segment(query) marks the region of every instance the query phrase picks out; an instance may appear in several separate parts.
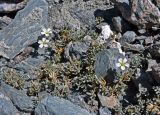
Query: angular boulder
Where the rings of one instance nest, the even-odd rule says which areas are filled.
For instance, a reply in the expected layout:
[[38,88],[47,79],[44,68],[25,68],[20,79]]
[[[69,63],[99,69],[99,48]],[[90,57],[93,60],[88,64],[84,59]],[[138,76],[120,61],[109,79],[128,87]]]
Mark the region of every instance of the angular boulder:
[[121,13],[124,18],[125,19],[131,23],[135,25],[139,28],[150,28],[155,25],[160,25],[160,12],[158,8],[150,1],[152,0],[114,0],[116,7],[118,7],[118,9],[119,9]]
[[87,110],[83,109],[76,105],[75,105],[69,101],[62,98],[56,97],[48,96],[43,99],[41,101],[38,105],[36,109],[35,110],[35,115],[91,115]]
[[9,98],[2,93],[0,91],[0,114],[3,115],[14,115],[18,114],[18,111],[11,101],[10,102]]
[[25,8],[17,13],[13,21],[5,28],[1,31],[0,32],[0,56],[10,59],[12,59],[18,54],[24,50],[25,48],[34,43],[37,42],[38,37],[40,34],[42,26],[43,27],[49,26],[48,25],[48,20],[47,22],[48,14],[48,3],[44,0],[30,0]]
[[9,1],[5,0],[7,1],[2,0],[0,3],[0,13],[8,13],[17,11],[23,9],[28,1],[29,0],[18,1],[16,2],[12,0],[13,1]]
[[18,91],[20,90],[15,89],[8,85],[3,82],[1,82],[0,88],[0,92],[1,92],[5,95],[7,96],[6,99],[11,100],[13,104],[18,110],[26,112],[32,112],[34,107],[33,104],[33,103],[30,97],[29,97],[22,91]]
[[111,48],[113,49],[107,49],[103,50],[96,54],[94,68],[96,76],[101,77],[103,78],[107,76],[108,78],[110,74],[111,75],[113,79],[113,76],[111,74],[115,73],[113,72],[115,68],[116,61],[119,59],[117,58],[124,57],[123,55],[119,53],[118,49],[117,49]]

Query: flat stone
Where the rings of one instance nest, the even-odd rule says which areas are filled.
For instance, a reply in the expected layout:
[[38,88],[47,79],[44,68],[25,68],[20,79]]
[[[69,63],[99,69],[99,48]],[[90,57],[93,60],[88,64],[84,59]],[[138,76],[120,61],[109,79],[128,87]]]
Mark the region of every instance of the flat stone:
[[[83,0],[73,0],[75,1],[64,0],[58,4],[59,3],[55,3],[55,0],[47,0],[49,4],[49,24],[50,26],[54,26],[54,28],[59,30],[60,29],[63,27],[67,27],[71,29],[72,30],[82,30],[88,28],[94,27],[96,25],[96,21],[95,17],[97,17],[97,13],[95,13],[97,9],[102,10],[102,12],[106,10],[107,9],[106,0],[99,0],[97,3],[97,0],[89,0],[86,2]],[[57,0],[59,1],[61,0]]]
[[150,28],[154,26],[155,25],[160,25],[160,12],[158,8],[150,1],[152,0],[114,0],[116,7],[118,7],[118,9],[119,9],[121,13],[124,18],[125,19],[131,23],[135,25],[139,28]]
[[76,105],[75,105],[69,101],[62,98],[49,96],[47,97],[46,97],[43,99],[41,101],[38,105],[35,110],[35,115],[91,115],[87,110],[83,109],[80,107]]
[[30,0],[25,8],[17,13],[13,21],[5,28],[1,31],[0,32],[0,56],[2,56],[6,58],[12,59],[21,52],[27,47],[32,44],[37,42],[38,36],[42,35],[40,34],[42,27],[46,27],[48,24],[47,17],[48,19],[48,5],[46,1],[44,0]]
[[[116,60],[117,62],[118,58],[123,57],[123,55],[119,53],[118,49],[107,49],[103,50],[96,54],[95,59],[95,65],[94,63],[95,70],[94,68],[96,76],[99,77],[103,77],[103,78],[107,76],[108,78],[111,73],[113,74],[115,72],[113,72],[115,68]],[[112,75],[111,75],[113,79],[114,79]]]
[[3,82],[1,82],[0,91],[1,92],[5,95],[6,95],[8,99],[10,99],[16,108],[21,111],[28,112],[32,112],[34,107],[33,104],[32,100],[22,91],[15,89],[8,85]]
[[5,96],[1,91],[0,93],[0,114],[3,115],[17,115],[18,114],[18,110],[16,108],[7,96]]

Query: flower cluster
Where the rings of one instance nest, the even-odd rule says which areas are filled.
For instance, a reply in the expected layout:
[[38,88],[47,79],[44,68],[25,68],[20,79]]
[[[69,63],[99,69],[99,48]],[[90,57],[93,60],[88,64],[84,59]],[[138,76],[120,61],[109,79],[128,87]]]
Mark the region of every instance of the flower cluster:
[[42,40],[39,40],[38,43],[40,48],[46,47],[44,48],[48,47],[49,40],[45,37],[49,37],[49,36],[52,32],[50,28],[46,29],[47,28],[43,28],[41,34],[45,36],[44,38],[43,36]]

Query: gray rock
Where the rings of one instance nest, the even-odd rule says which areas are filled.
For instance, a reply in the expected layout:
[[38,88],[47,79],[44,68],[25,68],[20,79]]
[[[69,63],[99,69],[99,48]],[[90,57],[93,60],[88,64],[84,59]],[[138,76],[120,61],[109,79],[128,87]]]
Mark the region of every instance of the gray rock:
[[48,19],[48,5],[46,1],[44,0],[30,0],[25,8],[17,13],[14,20],[5,28],[1,31],[0,32],[0,56],[6,57],[7,58],[12,59],[18,54],[21,52],[27,47],[32,44],[37,42],[38,36],[40,35],[41,29],[44,25],[45,28],[48,24],[47,17]]
[[87,28],[88,27],[92,27],[96,25],[95,16],[95,11],[98,9],[105,10],[107,9],[106,0],[99,0],[97,3],[97,0],[90,0],[86,2],[83,0],[65,0],[60,4],[55,4],[55,1],[53,0],[47,0],[50,6],[49,13],[49,18],[50,26],[54,26],[55,29],[61,29],[63,27],[67,27],[72,29],[70,30],[82,30]]
[[7,95],[10,100],[11,100],[14,105],[18,110],[26,112],[30,112],[33,111],[33,106],[34,108],[32,100],[22,91],[15,89],[8,85],[3,82],[1,82],[0,92],[1,92],[5,95]]
[[139,44],[130,44],[125,42],[125,44],[123,46],[125,51],[130,51],[143,52],[145,49],[143,45]]
[[156,81],[156,82],[160,84],[160,64],[156,65],[152,67],[152,72],[153,76]]
[[0,17],[0,29],[2,29],[8,25],[12,20],[12,19],[6,16],[2,16],[4,17]]
[[153,38],[151,37],[147,37],[145,40],[145,44],[148,45],[153,44]]
[[35,57],[29,56],[28,58],[14,65],[10,65],[10,67],[15,69],[19,71],[18,72],[23,76],[27,76],[25,78],[25,80],[29,80],[37,78],[36,77],[34,73],[36,71],[33,71],[40,67],[41,63],[42,64],[46,58],[43,56],[39,56]]
[[78,41],[73,43],[71,42],[66,46],[65,51],[65,57],[68,59],[76,58],[79,59],[83,56],[84,56],[84,55],[87,51],[88,50],[91,43],[91,37],[89,36],[85,36],[83,40],[84,41]]
[[126,43],[124,42],[130,43],[134,42],[136,38],[136,33],[133,31],[129,31],[125,32],[120,40],[120,43],[122,44]]
[[111,115],[111,113],[108,108],[104,107],[105,108],[101,107],[99,110],[99,115]]
[[123,19],[119,16],[117,17],[113,17],[112,20],[114,27],[115,28],[117,32],[124,32],[131,29],[130,25]]
[[150,1],[152,0],[144,0],[142,3],[142,0],[114,0],[115,4],[118,8],[122,14],[122,15],[126,20],[135,25],[139,28],[150,28],[155,25],[159,25],[160,23],[160,12],[158,8]]
[[15,11],[17,11],[23,9],[28,1],[29,0],[24,0],[22,1],[18,3],[19,2],[15,3],[13,2],[15,1],[1,1],[0,4],[0,13],[9,13]]
[[146,34],[146,29],[140,29],[139,28],[138,33],[142,35]]
[[87,110],[83,109],[76,105],[75,105],[69,101],[62,98],[49,96],[45,98],[40,102],[35,110],[35,115],[91,115]]
[[157,64],[156,60],[150,59],[148,59],[148,67],[146,71],[152,71],[152,67],[156,65],[157,65]]
[[16,108],[9,99],[9,98],[2,93],[0,91],[0,114],[3,115],[14,115],[18,114],[18,110]]
[[118,59],[118,58],[123,57],[123,55],[119,53],[118,49],[105,49],[107,50],[100,51],[100,52],[96,54],[95,58],[95,62],[94,67],[95,67],[94,71],[95,69],[95,74],[99,77],[105,77],[107,76],[108,78],[109,74],[113,73],[111,74],[115,73],[112,71],[115,69],[115,65]]

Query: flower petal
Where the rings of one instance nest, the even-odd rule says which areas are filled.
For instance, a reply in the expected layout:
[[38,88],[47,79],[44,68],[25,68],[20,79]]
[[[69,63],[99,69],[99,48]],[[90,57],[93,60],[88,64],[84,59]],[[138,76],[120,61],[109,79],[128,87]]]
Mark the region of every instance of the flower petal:
[[46,28],[43,28],[42,31],[45,32],[47,31]]
[[42,38],[42,41],[45,42],[46,40],[46,38]]
[[46,34],[44,33],[46,32],[41,32],[42,35]]
[[119,58],[118,61],[120,63],[122,63],[123,59],[121,58]]
[[127,63],[124,65],[129,68],[129,64]]
[[45,33],[45,36],[48,37],[50,35],[47,33]]
[[116,63],[116,67],[120,67],[122,65],[120,63]]
[[50,41],[48,40],[44,41],[47,43]]
[[43,48],[43,44],[40,44],[39,47],[42,48]]
[[125,71],[123,70],[125,70],[125,66],[121,66],[121,70]]
[[40,40],[39,39],[38,44],[43,44],[43,42],[44,41]]
[[123,62],[126,63],[127,61],[126,57],[125,59],[124,57]]
[[48,44],[44,44],[44,47],[48,47]]

